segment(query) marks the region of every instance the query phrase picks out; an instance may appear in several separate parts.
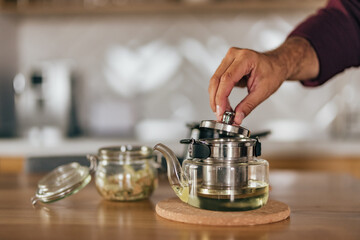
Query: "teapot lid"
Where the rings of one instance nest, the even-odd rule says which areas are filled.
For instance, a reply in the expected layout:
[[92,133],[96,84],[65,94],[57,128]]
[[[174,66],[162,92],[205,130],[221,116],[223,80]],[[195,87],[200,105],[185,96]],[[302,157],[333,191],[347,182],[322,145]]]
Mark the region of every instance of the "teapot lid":
[[237,125],[234,125],[233,122],[235,116],[235,112],[225,112],[222,117],[222,121],[220,122],[212,120],[207,120],[201,121],[200,126],[198,127],[203,128],[211,129],[220,133],[224,133],[229,136],[235,136],[241,138],[246,138],[250,137],[250,131],[247,129]]

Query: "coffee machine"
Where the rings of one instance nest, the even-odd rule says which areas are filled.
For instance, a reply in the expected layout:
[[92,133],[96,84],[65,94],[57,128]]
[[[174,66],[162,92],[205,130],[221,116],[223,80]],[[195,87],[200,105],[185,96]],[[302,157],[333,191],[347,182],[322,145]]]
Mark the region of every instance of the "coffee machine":
[[47,145],[51,145],[55,144],[67,135],[67,131],[69,127],[71,100],[71,65],[65,61],[47,61],[35,65],[27,76],[19,74],[14,78],[15,101],[16,114],[18,125],[18,135],[26,137],[34,144]]

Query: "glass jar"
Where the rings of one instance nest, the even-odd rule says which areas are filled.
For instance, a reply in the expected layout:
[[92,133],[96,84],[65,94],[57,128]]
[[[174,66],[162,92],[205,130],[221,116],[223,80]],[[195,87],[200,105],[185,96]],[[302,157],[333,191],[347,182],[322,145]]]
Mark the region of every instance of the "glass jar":
[[55,169],[42,178],[38,183],[38,188],[34,197],[30,200],[34,206],[37,202],[50,203],[60,200],[78,192],[83,188],[91,181],[92,175],[95,175],[95,183],[98,191],[104,198],[109,200],[128,201],[138,200],[148,198],[156,188],[158,183],[157,172],[157,164],[155,161],[155,156],[151,148],[144,146],[137,146],[124,145],[124,146],[108,147],[100,148],[97,155],[87,155],[90,162],[90,167],[83,166],[75,162],[60,166]]
[[97,164],[95,174],[95,183],[98,191],[106,200],[125,201],[130,201],[148,198],[156,188],[158,184],[157,171],[155,157],[151,148],[144,146],[117,146],[115,147],[105,147],[98,150],[98,155],[88,155],[89,160],[96,158]]

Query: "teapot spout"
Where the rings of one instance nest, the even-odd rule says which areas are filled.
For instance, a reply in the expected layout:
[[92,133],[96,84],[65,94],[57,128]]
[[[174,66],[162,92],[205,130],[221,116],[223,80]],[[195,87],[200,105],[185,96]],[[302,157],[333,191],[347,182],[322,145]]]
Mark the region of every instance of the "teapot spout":
[[154,150],[156,150],[163,154],[166,160],[167,164],[167,174],[169,182],[171,186],[176,194],[182,201],[186,203],[188,202],[189,194],[189,182],[180,165],[179,161],[176,156],[174,152],[166,146],[160,143],[154,147]]

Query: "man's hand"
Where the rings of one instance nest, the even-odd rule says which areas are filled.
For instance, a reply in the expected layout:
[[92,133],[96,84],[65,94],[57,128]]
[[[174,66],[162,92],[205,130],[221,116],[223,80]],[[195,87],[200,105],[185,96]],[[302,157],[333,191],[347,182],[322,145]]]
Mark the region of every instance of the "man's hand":
[[240,125],[242,121],[253,109],[270,96],[280,87],[284,80],[291,79],[305,80],[317,77],[319,70],[317,56],[310,44],[305,39],[296,37],[288,39],[283,45],[271,52],[261,53],[246,49],[230,48],[228,52],[213,76],[210,81],[209,87],[210,103],[212,109],[216,114],[219,121],[222,115],[225,111],[232,110],[228,98],[234,86],[247,87],[248,95],[235,107],[235,123]]

